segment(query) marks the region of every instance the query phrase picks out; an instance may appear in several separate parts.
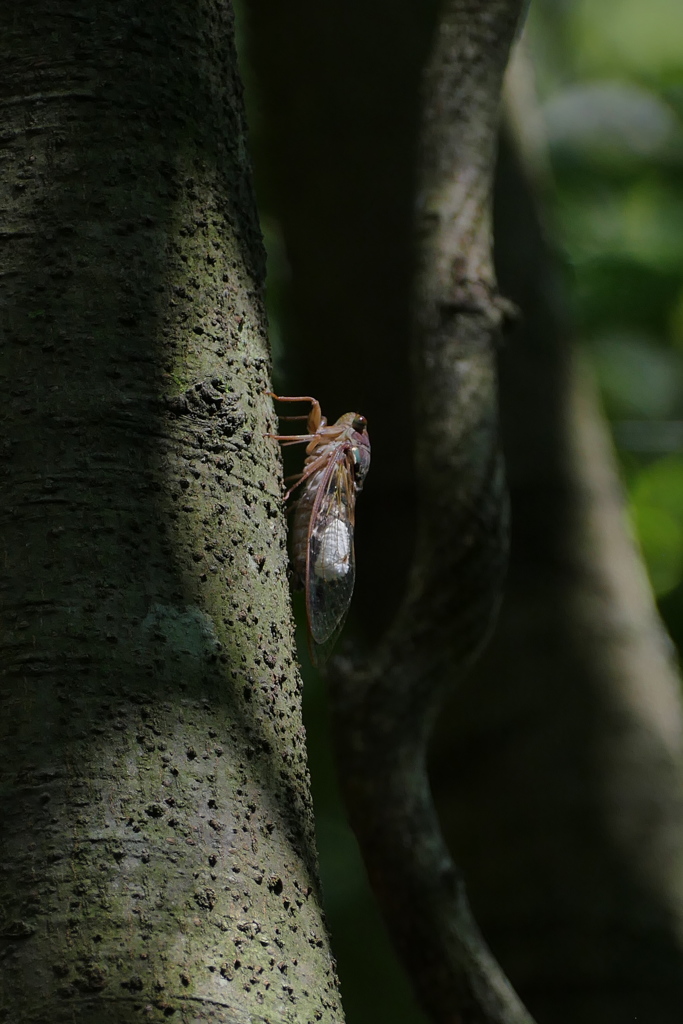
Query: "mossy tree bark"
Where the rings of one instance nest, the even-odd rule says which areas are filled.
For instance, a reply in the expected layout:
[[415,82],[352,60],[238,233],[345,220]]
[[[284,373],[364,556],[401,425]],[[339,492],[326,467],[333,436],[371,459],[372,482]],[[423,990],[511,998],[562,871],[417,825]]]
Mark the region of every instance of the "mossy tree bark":
[[194,3],[129,0],[103,7],[92,0],[32,0],[3,7],[0,109],[4,180],[0,194],[3,421],[2,740],[1,1021],[124,1022],[166,1020],[337,1022],[343,1018],[320,909],[300,701],[289,604],[278,446],[263,436],[273,426],[262,292],[264,261],[250,182],[231,8],[225,0]]

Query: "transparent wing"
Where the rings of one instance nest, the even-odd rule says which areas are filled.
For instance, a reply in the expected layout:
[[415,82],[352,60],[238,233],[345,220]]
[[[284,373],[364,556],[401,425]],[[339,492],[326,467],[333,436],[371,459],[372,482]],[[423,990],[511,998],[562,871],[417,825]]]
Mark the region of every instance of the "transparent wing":
[[346,447],[340,447],[330,461],[318,490],[310,519],[307,552],[306,575],[306,603],[313,659],[319,663],[324,660],[343,625],[352,596],[355,577],[355,562],[353,536],[354,530],[355,495],[352,472]]

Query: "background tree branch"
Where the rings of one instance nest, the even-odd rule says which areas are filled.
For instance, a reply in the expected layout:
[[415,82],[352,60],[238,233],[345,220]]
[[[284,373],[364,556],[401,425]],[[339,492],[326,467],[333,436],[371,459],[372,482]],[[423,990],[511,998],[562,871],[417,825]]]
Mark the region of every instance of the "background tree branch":
[[683,991],[680,876],[683,835],[680,681],[643,566],[626,522],[623,489],[593,382],[575,343],[557,258],[545,234],[537,198],[551,188],[543,139],[520,139],[520,128],[536,123],[535,97],[513,83],[529,81],[528,59],[521,55],[508,98],[513,113],[502,139],[496,195],[497,269],[502,288],[526,312],[519,329],[500,350],[501,415],[513,521],[510,570],[499,622],[491,644],[463,687],[454,693],[436,728],[431,775],[445,832],[464,871],[477,917],[502,963],[538,1020],[561,1023],[615,1024],[629,1017],[673,1023],[679,1015]]
[[[521,325],[501,347],[503,432],[512,485],[512,560],[510,590],[494,645],[451,698],[450,712],[440,715],[432,777],[446,829],[485,933],[525,1002],[545,1021],[620,1020],[631,1012],[677,1022],[682,1001],[677,883],[679,800],[674,674],[662,653],[659,626],[633,631],[617,660],[611,658],[622,615],[602,621],[577,617],[576,598],[608,612],[607,591],[620,603],[627,598],[599,580],[610,569],[577,528],[565,534],[580,502],[584,521],[600,516],[639,594],[626,618],[652,624],[652,602],[626,537],[608,447],[590,444],[591,472],[604,483],[588,490],[574,458],[569,473],[568,439],[578,428],[575,410],[588,408],[595,432],[594,399],[577,380],[571,349],[573,339],[546,241],[539,232],[534,189],[506,143],[498,174],[497,266],[502,288],[523,309]],[[358,636],[375,637],[393,619],[409,559],[415,517],[408,359],[408,274],[417,126],[417,84],[435,22],[435,4],[292,0],[285,11],[250,0],[250,37],[263,121],[257,138],[263,204],[281,227],[291,272],[286,291],[287,363],[295,391],[311,390],[334,415],[352,404],[369,416],[374,466],[359,508],[357,531],[358,576],[353,608]],[[357,930],[361,886],[348,871],[329,908],[351,1020],[374,1021],[384,1012],[396,981],[376,951],[380,943]],[[637,642],[642,673],[636,703],[628,703],[615,670]],[[666,737],[652,727],[649,682],[672,710]],[[605,824],[616,817],[640,823],[626,845]],[[392,1020],[421,1020],[404,994],[391,1006]],[[340,870],[340,823],[327,852],[331,872]],[[632,317],[642,292],[631,283],[625,316]],[[655,887],[647,879],[661,856],[664,868]],[[645,296],[664,313],[655,287]],[[321,795],[321,811],[330,816],[332,802]],[[582,556],[572,555],[572,544],[581,535]],[[598,510],[599,495],[609,495],[609,509]],[[589,166],[580,181],[587,185],[596,168]],[[557,4],[547,13],[557,25]],[[326,748],[324,732],[314,746]]]
[[499,454],[495,354],[504,307],[496,295],[491,246],[490,205],[503,73],[520,14],[519,4],[448,3],[444,6],[425,77],[418,208],[418,266],[415,292],[416,466],[418,497],[417,545],[407,593],[396,620],[367,666],[360,670],[338,668],[332,681],[332,702],[340,775],[349,815],[389,929],[426,1010],[435,1021],[527,1022],[531,1020],[487,949],[471,917],[461,881],[442,840],[427,786],[425,760],[431,722],[446,689],[463,675],[489,633],[501,595],[507,540],[507,503]]

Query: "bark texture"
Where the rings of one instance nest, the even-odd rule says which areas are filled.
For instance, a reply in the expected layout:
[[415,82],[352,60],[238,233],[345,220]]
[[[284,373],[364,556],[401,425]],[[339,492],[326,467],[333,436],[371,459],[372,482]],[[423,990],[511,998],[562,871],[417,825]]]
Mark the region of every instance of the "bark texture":
[[276,425],[268,399],[269,363],[262,296],[264,259],[251,189],[231,9],[224,0],[104,5],[84,0],[32,0],[2,8],[0,109],[3,180],[0,202],[3,420],[1,778],[1,1021],[18,1022],[249,1021],[336,1022],[343,1019],[319,904],[298,677],[294,659],[277,445],[263,436]]

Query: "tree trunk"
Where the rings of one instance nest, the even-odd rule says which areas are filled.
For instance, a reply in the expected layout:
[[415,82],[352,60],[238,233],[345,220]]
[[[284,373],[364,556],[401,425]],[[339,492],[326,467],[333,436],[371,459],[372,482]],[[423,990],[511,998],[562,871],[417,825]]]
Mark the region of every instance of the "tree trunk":
[[251,188],[231,11],[225,0],[101,5],[85,0],[38,0],[3,7],[1,112],[4,173],[0,194],[3,417],[3,511],[2,856],[0,1021],[129,1024],[136,1020],[339,1022],[342,1016],[320,905],[289,598],[277,444],[263,436],[273,425],[262,292],[264,260]]

